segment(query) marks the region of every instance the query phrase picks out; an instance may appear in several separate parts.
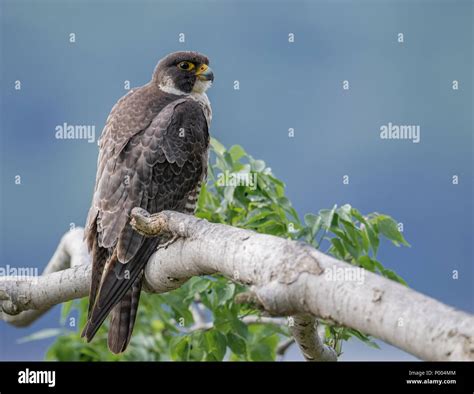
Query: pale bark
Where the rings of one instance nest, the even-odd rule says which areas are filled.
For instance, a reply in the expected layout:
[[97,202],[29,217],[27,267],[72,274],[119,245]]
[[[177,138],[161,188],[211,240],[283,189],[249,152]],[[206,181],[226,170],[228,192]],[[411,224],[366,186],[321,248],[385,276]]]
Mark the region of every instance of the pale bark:
[[307,361],[337,361],[337,356],[335,350],[331,347],[324,345],[318,332],[318,323],[316,318],[310,314],[300,314],[292,317],[290,321],[290,330],[303,355]]
[[[151,257],[145,271],[147,291],[161,293],[177,288],[190,278],[198,275],[221,274],[236,282],[248,285],[262,306],[269,314],[277,316],[294,316],[311,322],[300,327],[300,334],[292,329],[295,338],[304,344],[305,358],[321,360],[331,357],[315,330],[312,316],[362,331],[400,348],[424,360],[474,360],[474,317],[464,312],[456,310],[420,293],[368,271],[364,271],[363,281],[332,279],[326,273],[353,267],[348,264],[326,255],[302,243],[219,224],[213,224],[188,215],[167,211],[148,217],[143,210],[134,210],[132,220],[137,230],[152,236],[164,231],[180,236],[175,242],[159,250]],[[28,280],[17,282],[0,279],[0,300],[4,299],[3,308],[10,313],[45,307],[87,295],[90,279],[90,265],[82,265],[39,277],[35,286]],[[83,242],[71,236],[71,242],[79,245],[83,257]],[[69,239],[67,234],[62,242]]]
[[[65,284],[63,276],[71,274],[71,271],[58,272],[68,268],[80,266],[90,262],[88,253],[82,241],[83,235],[83,230],[79,228],[67,232],[62,238],[55,252],[43,271],[42,276],[35,278],[20,278],[10,277],[4,278],[0,277],[0,319],[18,327],[24,327],[29,325],[55,305],[76,297],[69,298],[68,289],[75,290],[77,285],[81,286],[80,297],[84,296],[88,290],[89,279],[84,280],[80,272],[76,282]],[[86,264],[82,269],[89,268]],[[71,278],[76,281],[75,276]],[[50,288],[53,292],[49,293]]]

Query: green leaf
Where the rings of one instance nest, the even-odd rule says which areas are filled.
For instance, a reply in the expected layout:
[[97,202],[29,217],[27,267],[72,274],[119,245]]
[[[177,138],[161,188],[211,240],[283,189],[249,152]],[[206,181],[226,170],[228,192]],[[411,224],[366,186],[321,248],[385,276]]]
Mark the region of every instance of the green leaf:
[[[359,235],[361,236],[362,242],[362,247],[365,252],[368,253],[370,248],[370,241],[368,237],[367,233],[364,228],[364,227],[361,228],[363,229],[359,230]],[[361,225],[364,226],[363,224]]]
[[251,163],[252,170],[259,173],[260,172],[262,172],[265,168],[265,162],[262,160],[252,160]]
[[217,362],[218,361],[222,360],[225,356],[227,344],[226,337],[221,333],[215,329],[213,329],[208,331],[204,333],[205,340],[207,344],[207,352],[213,356]]
[[304,222],[307,226],[311,228],[311,227],[315,226],[316,223],[319,218],[320,221],[320,219],[319,215],[317,215],[310,213],[308,213],[304,215]]
[[353,329],[346,329],[350,335],[354,336],[361,341],[365,343],[371,347],[378,349],[380,349],[380,348],[377,343],[372,340],[371,337],[357,330]]
[[259,221],[268,217],[272,217],[273,218],[277,217],[272,210],[271,210],[267,208],[261,208],[253,210],[247,218],[246,225],[249,225]]
[[168,295],[167,299],[167,303],[174,313],[176,321],[178,321],[182,318],[184,321],[185,325],[189,325],[193,322],[193,318],[191,313],[189,310],[189,305],[182,302],[185,297],[178,297],[176,292]]
[[229,152],[234,162],[235,161],[239,161],[242,157],[246,156],[246,153],[244,149],[239,145],[233,145],[229,150]]
[[373,251],[375,257],[377,254],[378,249],[379,245],[379,241],[380,242],[377,234],[374,229],[370,224],[365,224],[363,230],[367,236],[368,240],[369,238],[370,245]]
[[211,284],[211,282],[207,279],[199,277],[196,277],[191,279],[188,283],[189,283],[189,290],[193,295],[196,293],[201,293],[207,290]]
[[357,233],[360,231],[356,228],[352,222],[348,222],[344,220],[340,220],[340,222],[343,226],[346,233],[349,237],[351,241],[351,244],[354,248],[356,252],[355,258],[357,258],[362,249],[362,237]]
[[349,204],[345,204],[338,209],[337,210],[339,217],[347,222],[352,222],[352,208]]
[[408,286],[407,282],[397,274],[393,271],[389,269],[384,268],[382,271],[382,275],[392,280],[402,284],[405,286]]
[[227,343],[232,352],[236,354],[237,355],[242,356],[246,354],[246,344],[244,339],[239,336],[232,333],[228,333],[227,336]]
[[212,137],[211,136],[210,144],[214,152],[215,152],[218,154],[223,155],[226,150],[224,146],[216,139]]
[[352,240],[348,237],[344,231],[337,227],[332,227],[331,230],[341,241],[344,247],[354,259],[358,258],[359,253],[356,247],[356,243],[355,245]]
[[365,218],[356,208],[352,208],[351,211],[351,215],[357,219],[360,223],[367,224],[367,220]]
[[279,342],[279,338],[277,334],[273,334],[262,338],[258,339],[256,343],[253,343],[250,347],[250,356],[251,360],[256,361],[271,361],[275,359],[276,355],[276,348]]
[[339,255],[338,257],[342,259],[344,259],[346,254],[346,251],[340,239],[336,238],[332,238],[331,241],[332,245],[334,246],[336,250]]
[[238,318],[235,318],[231,320],[231,324],[233,329],[235,333],[239,335],[240,337],[245,338],[248,336],[248,326],[244,323]]
[[227,302],[233,298],[235,290],[235,286],[236,287],[234,283],[229,283],[229,284],[222,288],[217,290],[218,304],[220,306],[224,306]]
[[376,266],[374,261],[368,256],[364,255],[365,256],[360,256],[357,261],[363,268],[372,272],[375,272]]
[[401,244],[406,246],[410,246],[403,236],[398,230],[397,224],[391,217],[383,215],[378,215],[376,221],[379,231],[383,235],[390,240],[397,246]]
[[188,336],[176,336],[171,339],[170,344],[170,354],[173,361],[179,361],[188,360],[189,356],[190,347],[189,338]]
[[226,151],[223,156],[225,161],[226,169],[230,171],[231,172],[233,172],[234,168],[234,163],[232,157],[228,151]]
[[334,205],[333,209],[329,210],[325,209],[319,211],[319,216],[321,217],[322,223],[322,227],[328,229],[332,226],[333,221],[335,212],[336,212],[337,205]]

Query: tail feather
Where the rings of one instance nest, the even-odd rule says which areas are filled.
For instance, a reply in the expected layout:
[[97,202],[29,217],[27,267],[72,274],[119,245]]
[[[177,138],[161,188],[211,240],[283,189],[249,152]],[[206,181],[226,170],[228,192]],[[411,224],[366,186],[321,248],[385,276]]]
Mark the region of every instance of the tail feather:
[[129,343],[135,322],[140,296],[142,284],[142,274],[140,274],[131,288],[127,292],[125,296],[121,300],[113,309],[110,316],[111,316],[108,336],[108,345],[110,350],[114,353],[121,353],[126,349]]
[[88,313],[88,317],[89,319],[92,313],[93,306],[95,302],[99,288],[102,276],[106,262],[111,256],[109,256],[109,251],[105,248],[100,247],[97,240],[95,240],[91,251],[93,264],[90,292],[89,306]]
[[94,219],[91,225],[87,227],[85,234],[85,240],[92,258],[92,276],[89,297],[88,319],[90,318],[97,295],[105,265],[107,261],[110,257],[110,253],[108,249],[100,246],[97,234],[97,221]]
[[[143,269],[159,242],[159,238],[150,238],[145,241],[143,246],[137,253],[132,260],[123,265],[117,258],[116,249],[107,261],[105,265],[97,294],[91,308],[88,321],[82,332],[82,336],[86,338],[88,342],[91,341],[109,313],[114,310],[112,326],[122,326],[121,321],[126,321],[130,328],[127,331],[127,336],[130,336],[135,320],[142,280]],[[115,343],[115,338],[121,338],[125,337],[120,331],[114,328],[115,332],[109,341],[112,345],[114,349],[120,349],[119,342]],[[128,343],[129,338],[124,343],[123,351]],[[121,304],[122,299],[124,301],[122,306]]]

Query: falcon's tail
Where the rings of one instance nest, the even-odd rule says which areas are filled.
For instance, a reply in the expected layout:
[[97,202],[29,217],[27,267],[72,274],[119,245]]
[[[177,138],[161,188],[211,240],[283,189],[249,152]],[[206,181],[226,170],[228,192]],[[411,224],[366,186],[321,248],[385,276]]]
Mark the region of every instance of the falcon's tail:
[[108,345],[110,350],[114,353],[121,353],[126,349],[130,340],[136,317],[140,296],[142,284],[142,274],[135,281],[133,285],[122,299],[113,309],[110,315],[110,322],[108,336]]
[[117,257],[116,251],[110,256],[105,265],[95,299],[90,300],[91,305],[88,321],[81,335],[86,337],[87,341],[91,341],[109,313],[112,311],[108,344],[111,351],[115,353],[123,352],[127,347],[135,321],[142,283],[143,269],[159,243],[159,238],[148,238],[135,256],[126,264],[122,264]]

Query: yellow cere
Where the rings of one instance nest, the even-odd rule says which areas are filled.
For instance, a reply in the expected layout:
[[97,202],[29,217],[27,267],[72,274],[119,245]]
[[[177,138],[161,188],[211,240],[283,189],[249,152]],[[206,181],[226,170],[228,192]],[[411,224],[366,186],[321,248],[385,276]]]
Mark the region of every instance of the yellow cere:
[[202,74],[203,73],[208,69],[208,65],[204,64],[201,64],[198,69],[196,73],[196,75]]

